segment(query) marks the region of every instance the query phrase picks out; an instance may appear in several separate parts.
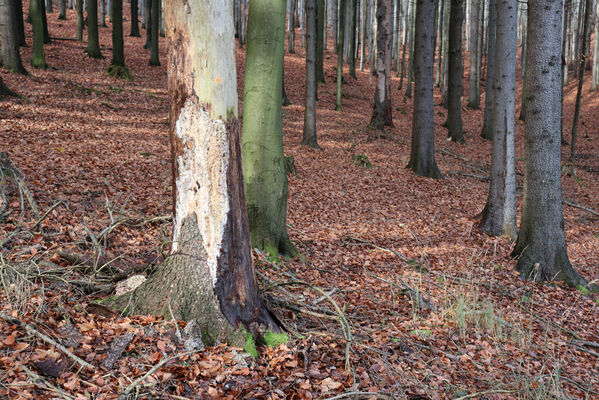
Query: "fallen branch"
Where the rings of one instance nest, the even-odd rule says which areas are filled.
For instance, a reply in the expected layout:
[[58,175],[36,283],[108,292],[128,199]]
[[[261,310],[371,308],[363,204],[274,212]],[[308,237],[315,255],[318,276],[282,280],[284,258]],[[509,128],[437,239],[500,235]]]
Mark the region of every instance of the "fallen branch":
[[351,392],[342,393],[338,395],[330,397],[325,400],[338,400],[347,398],[351,398],[355,399],[360,398],[367,398],[378,397],[384,399],[392,399],[396,398],[392,394],[384,392],[370,392],[357,391]]
[[453,400],[463,400],[477,397],[484,396],[489,394],[508,393],[514,393],[514,390],[497,389],[495,390],[489,390],[481,392],[479,392],[467,395],[456,398]]
[[16,318],[14,318],[1,312],[0,313],[0,318],[12,324],[14,324],[24,329],[31,334],[38,337],[43,341],[59,349],[66,355],[84,368],[95,369],[95,367],[80,358],[74,354],[65,347],[44,334],[35,329],[34,327]]
[[34,224],[31,229],[32,231],[36,229],[36,227],[40,225],[45,219],[49,214],[50,213],[61,204],[65,206],[68,211],[68,206],[61,200],[60,200],[50,207]]
[[599,216],[599,212],[596,211],[592,209],[581,205],[570,201],[566,199],[563,199],[563,203],[572,207],[580,209],[588,212],[593,215],[598,216]]

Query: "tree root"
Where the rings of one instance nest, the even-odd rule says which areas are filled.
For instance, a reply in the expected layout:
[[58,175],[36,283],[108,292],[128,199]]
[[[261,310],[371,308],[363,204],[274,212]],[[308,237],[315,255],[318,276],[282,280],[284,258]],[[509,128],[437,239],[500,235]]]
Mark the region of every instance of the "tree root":
[[132,75],[129,70],[126,66],[122,66],[110,64],[106,69],[107,73],[115,78],[120,79],[124,79],[128,81],[129,81],[133,80]]

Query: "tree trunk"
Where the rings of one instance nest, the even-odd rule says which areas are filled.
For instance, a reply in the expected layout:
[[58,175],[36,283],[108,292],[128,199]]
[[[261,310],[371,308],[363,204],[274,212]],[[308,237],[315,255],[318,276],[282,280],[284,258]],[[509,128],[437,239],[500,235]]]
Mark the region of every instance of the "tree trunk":
[[344,44],[345,32],[345,25],[344,21],[345,21],[346,0],[339,0],[338,19],[337,42],[336,41],[337,59],[336,84],[336,104],[335,111],[341,111],[342,107],[342,81]]
[[411,154],[408,168],[412,169],[417,175],[435,178],[443,178],[435,163],[434,138],[434,118],[433,89],[434,79],[433,75],[434,57],[434,27],[435,0],[418,0],[416,7],[414,66],[414,104],[412,124],[412,133]]
[[442,104],[446,109],[448,104],[447,98],[448,96],[448,72],[449,44],[449,36],[450,14],[450,6],[451,0],[444,0],[443,15],[443,36],[441,45],[442,61],[441,76],[440,83],[440,87],[442,94]]
[[52,13],[54,12],[53,8],[53,4],[52,0],[46,0],[45,3],[46,6],[45,6],[48,13]]
[[12,0],[13,8],[15,12],[16,24],[17,34],[17,38],[19,46],[28,46],[25,39],[24,22],[23,9],[22,0]]
[[448,53],[448,97],[447,101],[448,107],[448,115],[446,124],[448,129],[448,138],[453,141],[464,144],[464,138],[462,124],[462,99],[463,91],[462,80],[463,76],[462,53],[462,33],[463,11],[463,0],[451,0]]
[[596,91],[599,86],[599,0],[596,4],[595,16],[595,20],[594,39],[594,45],[592,67],[592,74],[591,91]]
[[141,0],[144,1],[145,7],[144,14],[145,12],[145,21],[146,37],[146,41],[144,45],[144,49],[151,49],[152,32],[151,25],[151,16],[152,0]]
[[[571,139],[571,144],[570,161],[573,165],[575,163],[576,153],[577,131],[578,122],[580,114],[580,108],[582,93],[586,59],[590,55],[586,54],[587,48],[586,42],[589,34],[590,17],[589,16],[592,5],[592,0],[586,0],[585,11],[584,21],[583,26],[582,41],[581,45],[582,53],[579,58],[579,79],[573,121]],[[598,41],[598,38],[594,39]]]
[[173,241],[170,257],[133,294],[130,300],[134,311],[169,316],[186,320],[196,319],[208,344],[226,340],[233,344],[246,340],[238,335],[238,327],[258,333],[264,328],[279,330],[260,300],[250,254],[250,243],[241,165],[240,123],[237,117],[238,101],[236,83],[233,15],[231,2],[220,0],[167,0],[165,21],[169,51],[168,72],[169,95],[171,99],[170,124],[175,207]]
[[324,50],[323,46],[324,30],[326,23],[324,19],[325,14],[324,11],[324,0],[316,0],[316,21],[317,25],[316,48],[316,70],[317,82],[321,83],[325,83],[324,70]]
[[151,51],[149,65],[152,66],[160,66],[159,55],[159,32],[160,8],[160,0],[152,0],[151,11]]
[[469,95],[468,106],[474,109],[480,109],[480,63],[479,44],[481,33],[479,31],[480,5],[479,1],[474,0],[471,4],[470,10],[471,14],[470,32],[470,64],[469,87]]
[[0,0],[0,25],[2,29],[0,37],[0,57],[1,63],[4,68],[17,73],[23,74],[27,74],[27,72],[23,66],[20,54],[18,38],[16,12],[13,1],[11,0]]
[[107,72],[114,77],[130,80],[131,78],[131,74],[125,64],[124,51],[123,29],[122,0],[112,0],[111,3],[112,29],[112,59],[111,63],[107,69]]
[[67,7],[66,0],[59,0],[59,12],[58,19],[61,20],[66,20],[66,11]]
[[291,9],[289,14],[288,29],[288,49],[289,53],[295,53],[295,23],[296,5],[298,0],[291,0]]
[[494,74],[492,132],[493,146],[491,181],[487,202],[483,211],[479,228],[490,235],[497,236],[504,234],[513,239],[517,236],[516,211],[515,146],[515,87],[516,83],[517,19],[517,0],[499,0],[496,5],[497,9],[495,58],[496,62]]
[[306,66],[305,103],[305,110],[303,132],[303,138],[301,144],[317,148],[319,148],[317,141],[316,118],[316,65],[315,61],[316,43],[316,21],[315,0],[306,0],[306,7],[307,31]]
[[33,34],[33,38],[32,59],[31,63],[34,68],[47,68],[44,52],[43,24],[42,9],[43,0],[30,0],[30,15],[32,20]]
[[51,43],[51,39],[49,33],[47,21],[47,15],[46,11],[45,2],[43,1],[39,4],[41,4],[42,14],[43,34],[44,44],[48,44]]
[[377,0],[377,9],[376,13],[377,21],[377,57],[376,64],[377,80],[373,110],[370,126],[379,130],[383,130],[384,126],[393,126],[391,94],[390,89],[391,60],[390,47],[390,29],[391,9],[389,0]]
[[[526,69],[525,67],[527,51],[527,47],[526,42],[527,38],[526,34],[527,20],[527,10],[526,5],[522,4],[522,8],[521,8],[523,27],[521,47],[521,73],[522,81],[525,82],[526,78]],[[520,120],[524,121],[526,113],[526,95],[525,84],[522,88],[521,99],[521,105],[519,119]]]
[[483,122],[483,127],[481,136],[485,139],[489,140],[493,139],[492,115],[493,111],[494,79],[496,36],[496,19],[497,15],[496,8],[496,0],[489,0],[489,9],[487,33],[487,63],[485,97],[485,106]]
[[414,60],[414,49],[415,19],[415,15],[417,6],[416,2],[409,2],[412,4],[411,19],[410,24],[408,28],[409,44],[409,61],[407,66],[408,71],[407,76],[407,85],[405,93],[405,97],[411,98],[412,86],[414,71],[413,58]]
[[100,9],[99,26],[106,27],[106,0],[98,0],[99,2]]
[[356,49],[355,45],[356,41],[356,4],[355,0],[354,1],[350,1],[349,6],[350,13],[349,14],[349,26],[350,28],[348,37],[349,41],[348,61],[349,65],[349,70],[348,72],[350,77],[357,79],[356,75],[355,60],[355,55]]
[[98,59],[103,58],[100,50],[98,30],[98,7],[97,0],[87,0],[87,12],[88,38],[88,42],[86,52],[89,57]]
[[523,278],[539,281],[549,281],[560,280],[572,285],[586,284],[584,280],[572,267],[568,259],[564,228],[562,201],[560,154],[560,136],[561,47],[561,31],[555,27],[561,27],[563,8],[561,2],[553,1],[529,0],[528,15],[528,52],[526,69],[527,105],[527,114],[525,120],[526,167],[524,192],[520,231],[513,255],[519,257],[516,267]]
[[284,2],[277,0],[252,0],[249,5],[247,46],[244,81],[242,156],[248,214],[252,247],[268,252],[272,256],[297,254],[287,235],[286,221],[288,186],[283,147],[282,106],[282,86],[286,7]]
[[138,9],[138,0],[131,0],[131,5],[130,9],[131,17],[131,29],[130,36],[135,37],[141,37],[139,26]]
[[81,42],[83,41],[83,28],[84,24],[83,13],[83,0],[74,0],[76,1],[77,23],[77,40]]

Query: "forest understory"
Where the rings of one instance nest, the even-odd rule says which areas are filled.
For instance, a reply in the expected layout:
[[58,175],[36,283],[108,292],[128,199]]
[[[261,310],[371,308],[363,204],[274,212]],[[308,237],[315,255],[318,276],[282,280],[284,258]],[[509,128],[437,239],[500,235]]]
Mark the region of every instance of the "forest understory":
[[[0,148],[21,172],[38,209],[35,213],[24,193],[21,197],[10,168],[3,166],[4,192],[0,230],[0,398],[123,399],[127,398],[326,399],[599,399],[599,296],[584,289],[521,281],[509,256],[515,244],[506,237],[489,237],[475,227],[489,188],[492,143],[481,138],[483,111],[463,108],[466,145],[447,141],[440,92],[435,91],[436,160],[445,180],[424,179],[405,168],[409,161],[412,105],[394,72],[392,82],[394,127],[381,132],[369,128],[376,79],[366,69],[354,79],[344,74],[343,111],[335,111],[336,58],[331,41],[325,54],[325,83],[318,88],[317,128],[321,150],[300,145],[303,124],[305,59],[299,31],[296,35],[296,54],[285,54],[285,89],[292,104],[284,108],[285,155],[294,157],[296,172],[289,174],[289,235],[304,258],[274,260],[255,250],[254,259],[263,297],[287,330],[290,340],[284,345],[258,347],[259,357],[247,356],[244,349],[223,345],[191,350],[184,347],[185,324],[153,316],[119,316],[99,300],[113,295],[116,283],[132,275],[149,273],[168,253],[171,237],[172,191],[164,42],[160,41],[160,67],[149,67],[149,50],[142,49],[145,38],[125,37],[125,56],[133,81],[112,78],[104,72],[110,61],[111,29],[99,27],[103,61],[87,57],[84,43],[73,40],[77,15],[69,9],[66,21],[57,20],[58,13],[48,13],[49,30],[54,40],[45,47],[49,70],[31,69],[31,24],[26,24],[28,47],[21,49],[30,77],[0,71],[4,83],[21,96],[0,101]],[[575,175],[563,174],[565,229],[571,263],[590,282],[599,283],[599,92],[590,93],[587,82],[584,87]],[[516,121],[518,205],[520,207],[524,172],[524,124]],[[565,89],[564,110],[565,138],[569,140],[577,83],[573,78]],[[243,99],[244,48],[237,51],[238,92]],[[518,78],[517,104],[519,109],[521,82]],[[124,32],[131,30],[126,16]],[[563,146],[564,161],[570,148]]]

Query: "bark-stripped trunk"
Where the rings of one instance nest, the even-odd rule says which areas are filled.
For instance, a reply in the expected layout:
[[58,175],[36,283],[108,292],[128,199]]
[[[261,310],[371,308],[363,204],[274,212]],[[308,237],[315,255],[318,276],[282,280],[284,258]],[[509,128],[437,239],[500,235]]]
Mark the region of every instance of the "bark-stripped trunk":
[[184,320],[197,319],[206,338],[211,343],[222,340],[237,342],[232,334],[240,325],[253,332],[263,327],[277,330],[276,326],[259,298],[255,276],[251,261],[249,232],[241,166],[240,123],[237,116],[238,102],[236,85],[233,13],[231,2],[223,0],[167,0],[165,17],[168,46],[168,83],[171,102],[170,113],[170,131],[172,151],[175,207],[173,242],[170,256],[130,297],[135,311],[170,316]]
[[151,11],[151,25],[150,29],[151,33],[151,51],[149,65],[152,66],[160,66],[158,44],[159,46],[159,32],[160,8],[160,0],[152,0]]
[[98,30],[98,0],[87,0],[88,32],[88,42],[86,52],[90,57],[98,59],[103,58],[100,50]]
[[306,52],[306,73],[305,96],[305,111],[302,144],[317,148],[319,147],[317,141],[316,118],[316,67],[315,62],[316,42],[316,15],[314,0],[306,0],[307,45]]
[[[570,162],[574,164],[576,156],[577,130],[578,122],[580,114],[580,107],[582,94],[585,66],[586,60],[589,55],[587,53],[587,40],[589,32],[590,19],[589,16],[592,5],[592,0],[586,0],[585,10],[590,11],[585,13],[583,26],[582,41],[581,47],[582,51],[579,61],[579,79],[573,121],[571,137],[571,143]],[[599,38],[595,38],[596,42]],[[582,0],[581,1],[581,8],[582,6]]]
[[411,154],[408,168],[412,169],[417,175],[435,178],[443,178],[435,163],[434,138],[434,118],[433,89],[434,79],[433,75],[434,57],[434,26],[435,0],[418,0],[416,10],[414,65],[414,107],[412,125],[412,135]]
[[342,83],[343,61],[344,48],[345,28],[344,30],[345,25],[344,21],[345,21],[346,0],[339,0],[338,19],[337,45],[336,43],[337,56],[336,87],[336,111],[341,111],[342,107]]
[[43,0],[31,0],[30,5],[30,15],[32,20],[33,34],[33,38],[32,59],[31,63],[34,68],[47,68],[44,52],[44,43],[42,9]]
[[243,134],[242,139],[243,167],[250,232],[252,246],[267,252],[274,257],[280,255],[297,255],[295,249],[288,237],[286,224],[288,185],[283,147],[282,106],[282,88],[286,3],[278,0],[252,0],[249,5],[247,47],[244,80]]
[[460,143],[464,143],[464,139],[462,121],[462,101],[463,89],[462,80],[463,76],[462,53],[462,33],[463,11],[463,0],[451,0],[448,53],[448,93],[447,97],[448,113],[447,122],[448,134],[448,138],[453,141]]
[[497,14],[496,9],[496,0],[489,0],[489,9],[487,33],[487,63],[485,97],[485,107],[483,121],[483,127],[481,136],[489,141],[493,139],[492,117],[493,109],[493,98],[494,92],[493,88],[495,61],[496,31],[496,18]]
[[497,17],[495,58],[496,62],[494,76],[492,131],[493,147],[491,180],[488,198],[482,214],[482,219],[479,226],[483,231],[490,235],[496,236],[504,234],[511,238],[515,238],[517,234],[516,215],[516,190],[515,167],[515,99],[517,39],[516,35],[517,11],[517,0],[498,0],[497,5]]
[[22,74],[27,74],[27,72],[23,66],[20,55],[16,18],[16,11],[12,0],[0,0],[0,25],[1,29],[0,36],[0,58],[3,68]]
[[391,64],[390,41],[390,30],[391,8],[388,0],[377,0],[377,9],[376,13],[377,21],[377,55],[376,64],[377,80],[373,110],[370,126],[379,130],[383,130],[384,126],[393,126],[391,97],[390,84]]
[[516,268],[524,278],[540,281],[564,281],[572,285],[585,284],[584,280],[572,267],[568,258],[564,229],[564,222],[562,206],[560,133],[561,49],[561,39],[562,3],[558,1],[529,0],[528,15],[528,52],[526,69],[527,103],[527,114],[525,120],[526,163],[525,186],[520,231],[513,255],[519,257]]
[[138,0],[131,0],[130,14],[131,20],[131,27],[130,36],[135,37],[141,37],[139,25],[138,10]]

